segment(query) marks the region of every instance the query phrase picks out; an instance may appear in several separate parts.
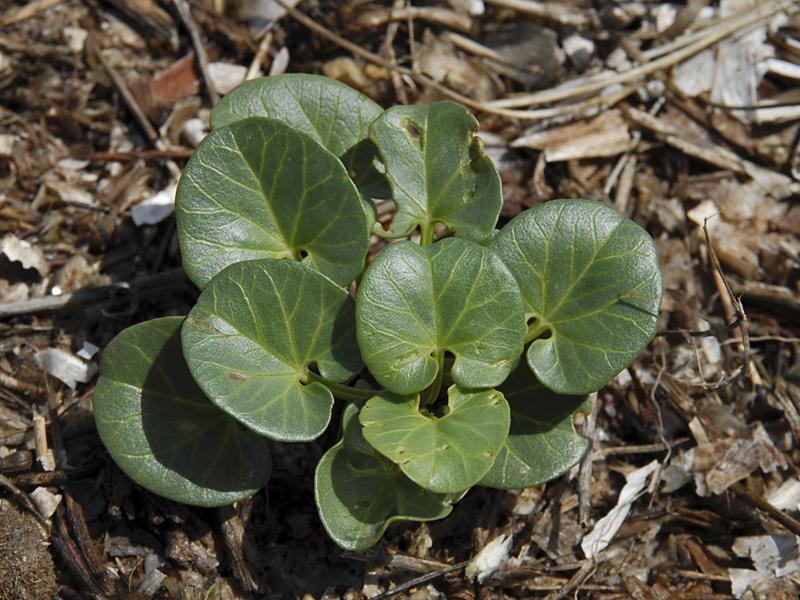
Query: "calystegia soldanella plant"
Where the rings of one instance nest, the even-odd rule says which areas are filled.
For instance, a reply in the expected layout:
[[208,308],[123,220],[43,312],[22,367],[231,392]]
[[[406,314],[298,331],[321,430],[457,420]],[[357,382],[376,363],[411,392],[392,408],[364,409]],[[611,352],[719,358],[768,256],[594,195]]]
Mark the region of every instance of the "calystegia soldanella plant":
[[[266,484],[272,470],[268,442],[299,443],[316,440],[331,426],[339,436],[317,464],[314,487],[320,518],[331,537],[343,548],[362,549],[375,544],[392,521],[441,519],[473,485],[518,489],[559,477],[580,459],[587,445],[573,427],[574,412],[585,409],[586,398],[628,365],[654,335],[662,287],[654,243],[642,228],[605,205],[591,200],[554,200],[522,213],[497,231],[502,199],[500,178],[476,134],[478,123],[464,107],[451,102],[382,108],[342,83],[312,75],[285,75],[246,82],[221,101],[211,114],[213,129],[188,162],[178,188],[176,209],[179,239],[186,273],[203,290],[188,316],[150,320],[124,330],[105,348],[95,402],[97,428],[112,457],[131,478],[154,493],[184,503],[203,506],[225,505],[253,494]],[[387,228],[376,221],[374,199],[393,200],[395,213]],[[371,233],[386,239],[382,251],[366,266]]]

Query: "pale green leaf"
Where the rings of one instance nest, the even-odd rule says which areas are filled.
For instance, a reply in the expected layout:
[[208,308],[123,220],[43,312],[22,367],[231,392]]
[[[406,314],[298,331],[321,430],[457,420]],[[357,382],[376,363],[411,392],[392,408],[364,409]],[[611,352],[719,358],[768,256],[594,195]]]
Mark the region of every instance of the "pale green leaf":
[[388,185],[382,173],[383,167],[377,159],[377,150],[368,138],[369,125],[382,112],[382,108],[363,94],[336,80],[314,74],[284,74],[254,79],[241,84],[219,102],[211,112],[211,122],[214,129],[251,117],[269,117],[280,121],[316,139],[343,162],[359,189],[369,197],[389,197]]
[[381,385],[398,394],[410,394],[422,390],[432,383],[438,372],[437,355],[449,350],[456,357],[452,370],[453,381],[464,388],[485,388],[499,385],[506,378],[522,351],[525,326],[522,301],[516,282],[495,254],[483,246],[459,238],[447,238],[425,248],[405,241],[387,246],[365,272],[357,296],[357,333],[362,355],[372,374]]
[[561,394],[583,394],[599,389],[631,362],[655,334],[662,289],[662,279],[654,243],[645,230],[616,211],[600,203],[586,200],[556,200],[523,212],[502,229],[492,241],[490,246],[512,272],[522,292],[527,319],[533,319],[532,329],[534,340],[527,353],[528,363],[540,381],[549,388]]
[[214,278],[205,289],[187,318],[182,331],[183,350],[192,375],[213,402],[253,431],[277,441],[309,441],[319,436],[329,423],[333,401],[332,393],[310,373],[313,364],[324,380],[338,383],[351,378],[363,368],[355,339],[353,302],[347,292],[313,270],[295,262],[263,259],[230,265]]
[[422,106],[394,106],[375,119],[370,128],[370,137],[380,151],[397,208],[390,230],[391,235],[405,235],[417,226],[430,231],[435,223],[442,223],[459,236],[481,241],[488,237],[496,223],[503,202],[500,178],[490,158],[484,153],[482,144],[475,134],[479,123],[463,106],[448,101]]
[[374,451],[363,439],[355,405],[348,405],[343,416],[343,439],[324,454],[317,467],[315,475],[315,496],[321,520],[327,532],[340,547],[349,550],[364,550],[375,544],[391,523],[405,520],[424,521],[444,518],[453,509],[446,496],[428,491],[418,486],[406,477],[397,466]]
[[426,489],[439,493],[458,493],[474,485],[489,471],[509,432],[509,407],[502,394],[496,390],[466,391],[451,385],[448,391],[449,400],[446,414],[437,417],[420,410],[419,395],[401,396],[387,392],[372,398],[366,402],[360,414],[364,437],[370,445],[399,466],[410,479]]
[[573,419],[576,412],[586,411],[587,396],[561,396],[547,389],[539,383],[526,365],[521,363],[499,389],[504,395],[510,406],[511,422],[509,434],[491,468],[481,481],[481,485],[502,489],[518,489],[540,484],[561,476],[576,464],[583,457],[588,444],[586,438],[576,433]]
[[104,350],[94,401],[95,420],[100,437],[117,465],[132,479],[150,491],[178,502],[201,506],[221,506],[248,497],[265,485],[271,470],[271,460],[267,442],[244,428],[208,400],[193,380],[182,357],[179,334],[183,317],[169,317],[143,322],[124,330],[112,340]]
[[368,246],[368,222],[360,196],[340,161],[316,140],[276,120],[254,117],[212,131],[202,142],[186,166],[177,189],[176,211],[179,239],[184,266],[190,278],[201,287],[227,265],[246,260],[261,258],[282,258],[299,260],[342,285],[354,279],[362,269]]

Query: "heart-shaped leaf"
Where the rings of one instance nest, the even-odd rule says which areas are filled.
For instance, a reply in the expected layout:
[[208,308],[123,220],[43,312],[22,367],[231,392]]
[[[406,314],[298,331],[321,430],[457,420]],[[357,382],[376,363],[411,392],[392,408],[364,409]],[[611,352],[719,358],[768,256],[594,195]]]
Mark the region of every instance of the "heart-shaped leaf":
[[504,395],[510,406],[511,422],[509,434],[489,472],[481,480],[480,485],[501,489],[519,489],[546,482],[564,474],[581,459],[588,445],[586,438],[576,433],[573,418],[576,412],[586,412],[587,396],[561,396],[547,389],[539,383],[526,365],[521,363],[499,389]]
[[219,102],[211,112],[211,123],[214,128],[222,127],[249,117],[269,117],[283,122],[316,139],[343,162],[359,189],[368,196],[384,198],[390,194],[383,172],[383,167],[377,160],[377,149],[368,139],[369,124],[382,112],[382,108],[366,96],[338,81],[317,75],[305,74],[283,74],[276,76],[258,78],[241,84]]
[[333,401],[331,393],[308,369],[313,364],[325,380],[340,382],[350,379],[363,368],[355,338],[353,301],[345,291],[320,274],[300,264],[289,261],[263,259],[232,264],[216,276],[202,293],[183,326],[182,336],[184,355],[194,378],[215,404],[257,433],[279,441],[307,441],[318,437],[329,423]]
[[419,395],[401,396],[388,392],[374,397],[366,402],[360,414],[364,437],[370,445],[399,466],[410,479],[426,489],[439,493],[454,493],[463,491],[478,482],[490,469],[509,431],[509,407],[502,394],[496,390],[466,391],[451,385],[448,391],[448,411],[444,416],[438,417],[420,412]]
[[[644,229],[614,210],[600,203],[586,200],[556,200],[526,211],[515,218],[492,240],[491,246],[514,275],[526,304],[526,317],[533,320],[530,337],[535,339],[528,350],[527,359],[531,369],[545,386],[561,394],[583,394],[599,389],[631,362],[655,334],[662,288],[658,259],[653,241]],[[550,337],[538,337],[548,331]]]
[[503,204],[500,178],[490,158],[484,153],[482,143],[474,136],[479,123],[463,106],[447,101],[422,106],[396,106],[387,110],[373,122],[370,128],[370,137],[380,151],[397,208],[390,230],[391,235],[405,235],[417,226],[432,236],[434,223],[442,223],[460,236],[482,242],[492,232]]
[[177,190],[176,213],[180,245],[185,269],[192,280],[201,288],[226,265],[257,258],[284,258],[300,260],[344,286],[362,271],[368,245],[368,222],[359,194],[340,161],[316,140],[279,121],[254,117],[212,131],[203,141],[187,164]]
[[94,401],[94,411],[98,433],[113,459],[129,477],[152,492],[179,502],[201,506],[222,506],[250,496],[266,483],[272,469],[267,441],[244,429],[234,420],[212,404],[194,382],[182,357],[179,336],[183,317],[167,317],[141,323],[124,330],[111,341],[104,351]]
[[315,498],[323,525],[333,540],[341,547],[348,550],[364,550],[377,542],[391,523],[406,520],[425,521],[444,518],[453,508],[447,497],[421,488],[406,477],[397,466],[374,451],[363,439],[356,406],[350,404],[345,411],[343,419],[344,434],[342,440],[324,454],[315,471]]
[[498,385],[504,381],[522,352],[525,326],[522,301],[516,282],[495,254],[483,246],[459,238],[446,238],[427,248],[405,241],[387,246],[365,272],[357,296],[357,324],[358,342],[370,372],[384,387],[398,394],[411,394],[422,390],[432,383],[440,367],[437,359],[447,350],[456,355],[451,374],[455,383],[465,388],[486,388]]

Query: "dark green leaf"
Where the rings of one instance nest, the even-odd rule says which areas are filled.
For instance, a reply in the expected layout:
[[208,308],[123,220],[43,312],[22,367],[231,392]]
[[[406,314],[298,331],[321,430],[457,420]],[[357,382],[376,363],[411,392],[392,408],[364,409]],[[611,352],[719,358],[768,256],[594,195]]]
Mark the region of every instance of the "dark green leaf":
[[479,123],[463,106],[447,101],[424,106],[395,106],[386,111],[371,124],[370,137],[378,148],[383,159],[397,209],[390,231],[391,235],[405,235],[416,226],[431,230],[434,223],[442,223],[458,235],[478,241],[484,240],[491,232],[497,221],[502,204],[502,193],[499,175],[475,134]]
[[575,432],[573,419],[575,412],[586,411],[587,396],[561,396],[547,389],[538,382],[525,364],[520,364],[500,388],[510,406],[511,414],[511,425],[509,434],[491,469],[481,480],[480,485],[502,489],[519,489],[546,482],[564,474],[581,459],[587,448],[587,439]]
[[321,519],[326,530],[339,546],[348,550],[363,550],[375,544],[391,523],[404,520],[426,521],[446,517],[452,508],[446,497],[426,490],[413,483],[392,463],[378,454],[363,440],[355,406],[349,404],[343,418],[344,434],[342,440],[325,453],[317,467],[315,475],[315,496]]
[[179,334],[183,317],[167,317],[138,324],[122,331],[104,350],[94,402],[95,418],[99,435],[114,460],[125,473],[148,490],[175,501],[200,506],[216,506],[225,505],[252,495],[268,481],[271,468],[270,454],[266,440],[246,431],[234,420],[212,404],[193,381],[181,354]]
[[367,400],[360,414],[364,437],[370,445],[399,466],[410,479],[426,489],[439,493],[454,493],[463,491],[478,482],[490,469],[509,431],[509,407],[502,394],[495,390],[465,392],[452,385],[448,391],[448,412],[443,416],[437,417],[420,412],[419,395],[401,396],[387,392]]
[[361,191],[371,197],[388,197],[389,193],[387,182],[382,174],[383,168],[377,159],[377,149],[368,139],[369,124],[382,112],[381,107],[359,92],[338,81],[321,76],[308,74],[284,74],[276,76],[259,78],[243,83],[222,99],[212,110],[211,123],[214,128],[225,126],[249,117],[268,117],[281,121],[294,128],[315,138],[343,162]]
[[180,245],[185,268],[191,279],[201,288],[226,265],[257,258],[283,258],[300,260],[344,286],[362,271],[368,245],[368,222],[359,194],[340,161],[317,141],[281,122],[264,118],[249,118],[212,131],[203,141],[188,163],[179,184],[176,199],[176,213]]
[[410,394],[424,389],[433,382],[439,367],[435,355],[449,350],[456,356],[452,371],[453,381],[464,388],[483,388],[499,385],[507,376],[523,350],[524,321],[522,300],[514,279],[494,254],[485,247],[457,238],[446,238],[427,248],[403,241],[386,247],[365,272],[357,296],[357,318],[358,342],[370,372],[387,389],[400,394]]
[[317,272],[295,262],[264,259],[230,265],[211,281],[186,319],[182,333],[184,354],[194,378],[214,403],[257,433],[279,441],[307,441],[318,437],[329,423],[333,401],[331,393],[323,384],[313,380],[309,367],[313,364],[324,379],[334,382],[346,381],[359,372],[362,366],[355,338],[353,301],[345,291]]
[[[544,385],[561,394],[583,394],[599,389],[631,362],[655,334],[662,288],[658,259],[653,241],[640,226],[603,204],[586,200],[556,200],[524,212],[514,219],[492,240],[491,247],[511,271],[520,287],[526,306],[526,317],[534,320],[531,337],[537,337],[528,350],[527,359],[530,367]],[[538,337],[548,331],[550,337]]]

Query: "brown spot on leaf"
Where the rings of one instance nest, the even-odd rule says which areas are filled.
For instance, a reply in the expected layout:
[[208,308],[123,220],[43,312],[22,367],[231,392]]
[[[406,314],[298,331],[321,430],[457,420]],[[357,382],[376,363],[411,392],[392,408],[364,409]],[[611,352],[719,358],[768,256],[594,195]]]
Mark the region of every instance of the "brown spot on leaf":
[[241,373],[231,371],[230,373],[229,371],[229,377],[232,381],[237,382],[244,382],[248,380],[249,378],[243,374]]

